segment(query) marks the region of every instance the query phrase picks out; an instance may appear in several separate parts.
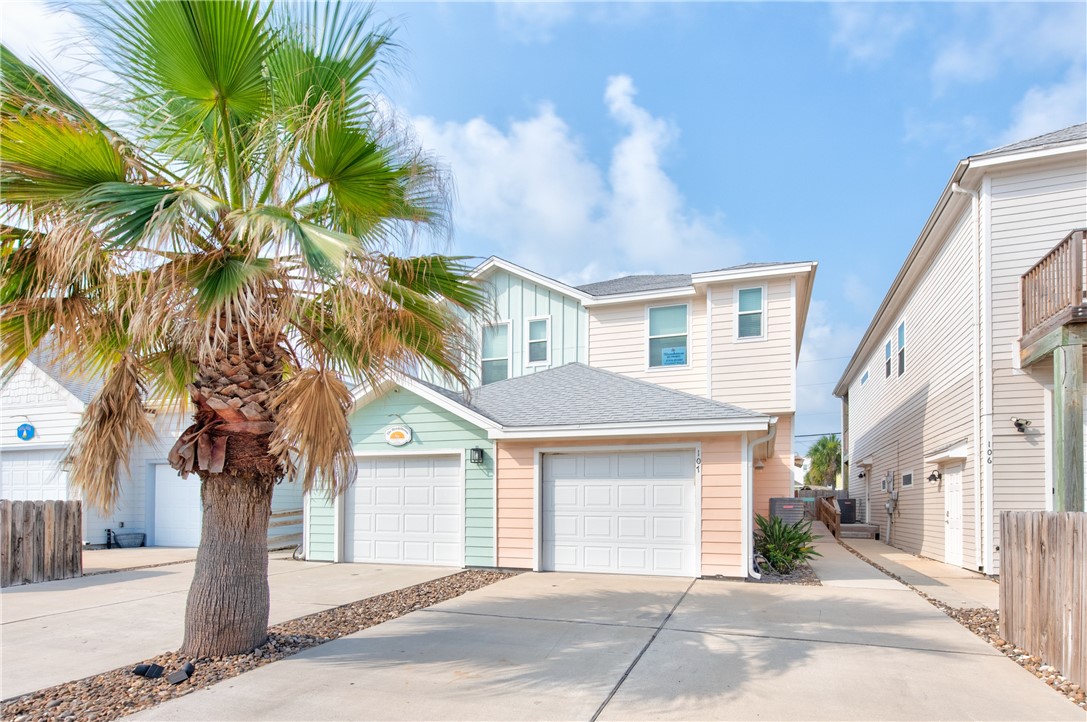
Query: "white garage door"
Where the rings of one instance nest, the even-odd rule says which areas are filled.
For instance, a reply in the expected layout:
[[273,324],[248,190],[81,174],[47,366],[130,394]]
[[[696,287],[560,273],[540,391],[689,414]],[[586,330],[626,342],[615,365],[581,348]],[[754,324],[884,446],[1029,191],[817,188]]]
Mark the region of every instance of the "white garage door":
[[557,454],[544,456],[543,499],[542,568],[549,570],[685,576],[696,576],[696,488],[693,452],[689,450],[601,454]]
[[462,565],[461,525],[462,520],[461,462],[459,456],[408,456],[399,458],[364,459],[360,461],[358,478],[345,497],[345,557],[347,561],[410,564]]
[[192,547],[199,547],[202,517],[202,509],[200,499],[200,478],[195,474],[190,474],[187,479],[181,478],[176,470],[166,464],[160,464],[155,467],[154,540],[155,546]]
[[61,450],[16,450],[0,452],[0,498],[11,500],[65,500],[69,498],[67,486],[67,473],[60,468]]

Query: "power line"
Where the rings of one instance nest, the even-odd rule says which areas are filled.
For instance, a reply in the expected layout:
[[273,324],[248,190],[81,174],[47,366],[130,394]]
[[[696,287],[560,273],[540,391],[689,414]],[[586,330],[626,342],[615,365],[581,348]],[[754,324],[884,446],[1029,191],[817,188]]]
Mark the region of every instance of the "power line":
[[800,434],[794,435],[794,438],[801,438],[820,437],[829,435],[840,436],[843,432],[824,432],[826,433],[812,434]]

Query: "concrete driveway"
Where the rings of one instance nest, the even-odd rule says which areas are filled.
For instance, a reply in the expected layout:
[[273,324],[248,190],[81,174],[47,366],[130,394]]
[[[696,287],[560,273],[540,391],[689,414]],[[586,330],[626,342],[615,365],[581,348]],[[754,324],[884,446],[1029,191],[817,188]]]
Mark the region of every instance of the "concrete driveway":
[[[0,662],[0,697],[5,699],[63,682],[86,677],[178,648],[182,642],[185,605],[195,563],[188,562],[4,589],[0,597]],[[378,594],[425,582],[458,571],[449,568],[301,562],[272,558],[268,564],[271,599],[270,620],[273,624]]]
[[842,583],[820,587],[775,586],[699,580],[568,574],[525,574],[321,646],[135,715],[135,719],[159,720],[432,719],[452,720],[547,719],[581,720],[660,719],[1054,719],[1083,720],[1083,712],[911,592],[847,554],[827,560],[826,574]]

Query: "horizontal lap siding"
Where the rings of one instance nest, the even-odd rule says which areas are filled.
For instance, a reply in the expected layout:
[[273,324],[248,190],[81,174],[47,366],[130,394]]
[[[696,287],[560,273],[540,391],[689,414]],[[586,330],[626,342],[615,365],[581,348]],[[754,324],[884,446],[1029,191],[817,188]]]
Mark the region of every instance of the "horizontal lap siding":
[[655,439],[620,440],[556,440],[521,442],[498,442],[498,566],[512,568],[532,568],[534,523],[534,484],[538,482],[534,469],[537,448],[596,447],[629,447],[629,451],[636,452],[646,445],[665,444],[702,443],[702,575],[742,576],[740,524],[741,455],[740,436],[734,434],[699,439],[679,437]]
[[[866,366],[859,367],[849,389],[850,495],[863,500],[868,484],[872,523],[879,524],[887,541],[886,494],[880,490],[881,481],[889,471],[895,473],[895,488],[899,490],[899,511],[894,524],[894,544],[908,551],[940,560],[944,558],[944,499],[942,487],[924,481],[937,466],[923,463],[926,455],[966,442],[972,450],[963,470],[963,566],[976,567],[979,562],[975,541],[975,469],[973,447],[974,392],[973,370],[976,321],[974,314],[975,249],[972,217],[968,207],[949,229],[945,241],[910,294],[902,312],[884,332]],[[906,321],[906,373],[898,376],[898,324]],[[885,377],[885,342],[892,341],[892,376]],[[873,464],[864,480],[859,479],[860,461],[871,457]],[[913,472],[913,487],[901,488],[902,473]],[[869,379],[863,386],[859,380],[867,369]]]
[[[769,515],[769,499],[776,497],[791,497],[793,493],[793,480],[792,473],[794,456],[791,445],[793,432],[793,414],[783,414],[778,417],[778,425],[774,445],[774,452],[772,456],[764,460],[764,468],[754,470],[753,484],[754,488],[753,508],[754,514]],[[757,448],[756,453],[761,452]]]
[[[1045,413],[1045,385],[1052,385],[1052,364],[1048,361],[1035,365],[1028,374],[1014,369],[1020,331],[1019,277],[1074,229],[1087,226],[1087,156],[1040,170],[991,177],[992,328],[992,377],[993,385],[992,434],[993,460],[992,468],[994,545],[998,543],[1001,511],[1044,511],[1050,486],[1045,477],[1045,435],[1049,426]],[[1009,419],[1014,416],[1028,419],[1032,422],[1026,433],[1017,432]],[[999,550],[995,554],[999,570]]]
[[712,395],[714,399],[765,413],[786,412],[795,410],[793,395],[794,344],[793,307],[794,302],[791,279],[770,279],[766,286],[765,339],[751,341],[736,340],[736,290],[760,285],[757,281],[714,285],[711,290],[713,355],[712,364]]
[[[350,416],[353,445],[357,454],[375,453],[395,457],[400,452],[420,453],[425,451],[465,453],[464,477],[465,481],[464,520],[465,564],[471,566],[492,566],[494,562],[494,451],[486,433],[455,415],[400,387],[395,387]],[[331,502],[319,491],[310,497],[310,554],[313,559],[332,560],[335,541],[333,533]],[[384,441],[384,430],[388,425],[402,422],[413,429],[413,440],[404,447],[391,447]],[[467,460],[467,449],[478,446],[485,450],[484,463],[476,465]]]
[[[589,337],[590,365],[696,395],[705,396],[707,391],[705,297],[701,296],[650,303],[642,302],[592,307],[589,312]],[[688,304],[688,364],[683,367],[664,367],[648,368],[648,307],[679,305],[683,303]]]

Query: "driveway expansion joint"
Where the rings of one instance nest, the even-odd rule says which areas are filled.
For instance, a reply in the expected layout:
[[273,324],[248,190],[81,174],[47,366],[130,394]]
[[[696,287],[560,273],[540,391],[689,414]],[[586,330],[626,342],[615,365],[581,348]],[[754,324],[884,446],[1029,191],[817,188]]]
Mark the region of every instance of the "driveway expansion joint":
[[425,608],[416,611],[431,614],[445,614],[524,621],[547,622],[607,627],[613,627],[637,629],[658,629],[658,626],[651,624],[636,624],[587,620],[571,619],[544,618],[490,613]]

